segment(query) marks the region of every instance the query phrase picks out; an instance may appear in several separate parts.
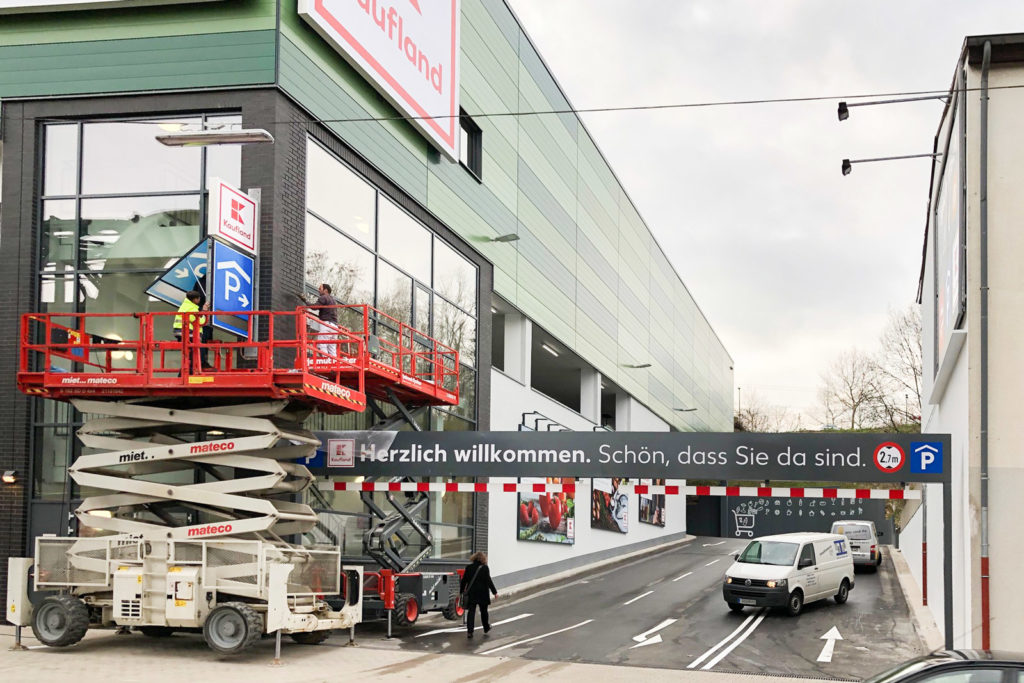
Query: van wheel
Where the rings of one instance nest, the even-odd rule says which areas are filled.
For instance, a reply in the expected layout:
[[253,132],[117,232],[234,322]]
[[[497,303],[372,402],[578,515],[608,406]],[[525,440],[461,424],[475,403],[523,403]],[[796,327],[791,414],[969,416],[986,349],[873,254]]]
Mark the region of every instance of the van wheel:
[[738,613],[743,611],[743,605],[738,604],[734,603],[729,603],[728,606],[731,611]]
[[789,616],[795,616],[799,615],[802,609],[804,602],[803,594],[799,589],[790,594],[786,607],[786,610]]
[[836,595],[834,597],[836,604],[843,604],[847,602],[849,593],[849,582],[844,578]]

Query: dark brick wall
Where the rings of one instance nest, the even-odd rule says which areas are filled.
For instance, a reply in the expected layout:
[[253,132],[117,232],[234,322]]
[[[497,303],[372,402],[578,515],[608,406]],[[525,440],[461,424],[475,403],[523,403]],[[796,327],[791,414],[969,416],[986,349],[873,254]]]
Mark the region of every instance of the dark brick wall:
[[17,331],[19,314],[34,307],[34,263],[35,223],[34,206],[35,186],[33,170],[35,126],[24,118],[28,115],[24,105],[4,102],[2,111],[4,150],[3,169],[3,193],[0,199],[0,325],[0,453],[0,471],[15,470],[19,479],[15,485],[0,484],[0,595],[6,595],[7,557],[25,555],[27,516],[27,497],[30,490],[29,403],[16,389],[16,372],[18,365]]

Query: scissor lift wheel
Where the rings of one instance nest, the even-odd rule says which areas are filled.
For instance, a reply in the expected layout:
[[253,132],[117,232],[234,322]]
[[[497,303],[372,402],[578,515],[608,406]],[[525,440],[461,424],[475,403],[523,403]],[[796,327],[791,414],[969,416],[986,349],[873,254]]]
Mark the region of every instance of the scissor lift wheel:
[[245,603],[229,602],[217,606],[208,615],[203,630],[205,641],[212,650],[222,654],[237,654],[247,649],[257,641],[263,631],[262,621],[258,613]]
[[40,642],[52,647],[63,647],[76,644],[84,637],[89,625],[89,616],[88,609],[82,601],[71,595],[47,596],[33,612],[32,629],[35,636]]

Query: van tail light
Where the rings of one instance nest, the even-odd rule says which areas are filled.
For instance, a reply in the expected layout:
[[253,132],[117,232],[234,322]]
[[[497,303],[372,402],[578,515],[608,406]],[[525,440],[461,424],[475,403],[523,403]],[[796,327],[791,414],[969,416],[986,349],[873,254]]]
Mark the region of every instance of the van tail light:
[[875,556],[876,552],[876,545],[871,545],[870,548],[870,554],[872,558]]

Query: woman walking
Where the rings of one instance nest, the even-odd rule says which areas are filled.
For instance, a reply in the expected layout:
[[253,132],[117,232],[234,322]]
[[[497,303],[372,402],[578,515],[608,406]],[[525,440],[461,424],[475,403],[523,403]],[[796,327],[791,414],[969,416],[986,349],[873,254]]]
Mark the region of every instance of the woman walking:
[[478,605],[480,609],[481,623],[485,634],[489,632],[490,626],[488,615],[488,607],[492,593],[497,599],[498,593],[492,581],[487,563],[487,555],[483,552],[476,552],[471,556],[469,565],[465,568],[460,584],[460,592],[463,597],[463,606],[466,611],[467,638],[472,639],[474,630],[475,614]]

